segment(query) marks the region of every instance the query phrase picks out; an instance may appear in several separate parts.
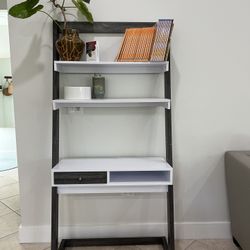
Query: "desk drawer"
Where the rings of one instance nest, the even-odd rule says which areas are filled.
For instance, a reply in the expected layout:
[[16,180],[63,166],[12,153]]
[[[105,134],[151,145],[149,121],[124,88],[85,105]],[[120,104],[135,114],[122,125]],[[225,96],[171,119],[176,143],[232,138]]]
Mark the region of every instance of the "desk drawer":
[[100,184],[107,183],[107,172],[54,172],[54,184]]

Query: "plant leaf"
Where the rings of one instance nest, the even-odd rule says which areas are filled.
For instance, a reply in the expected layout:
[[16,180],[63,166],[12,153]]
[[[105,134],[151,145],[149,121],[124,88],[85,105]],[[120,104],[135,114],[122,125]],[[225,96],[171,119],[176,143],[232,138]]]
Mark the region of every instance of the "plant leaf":
[[44,6],[39,4],[38,6],[39,0],[27,0],[23,2],[22,2],[19,4],[12,6],[9,11],[9,14],[14,17],[19,18],[20,18],[24,19],[29,17],[35,14],[42,9],[43,9]]
[[88,22],[93,23],[93,17],[87,6],[84,2],[84,0],[72,0],[73,3],[83,16],[85,16],[88,21]]

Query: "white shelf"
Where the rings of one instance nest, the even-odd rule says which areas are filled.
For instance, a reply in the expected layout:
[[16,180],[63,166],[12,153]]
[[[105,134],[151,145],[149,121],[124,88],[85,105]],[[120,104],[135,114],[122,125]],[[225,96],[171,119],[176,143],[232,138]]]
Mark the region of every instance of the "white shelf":
[[117,107],[115,108],[124,107],[163,107],[167,109],[170,109],[170,101],[169,99],[159,98],[133,98],[129,99],[101,99],[79,100],[71,100],[61,99],[53,100],[53,109],[55,110],[61,108],[83,107],[90,107],[94,108],[99,107],[99,108],[112,107]]
[[107,158],[70,158],[62,159],[52,170],[52,172],[75,172],[82,171],[86,172],[105,171],[157,171],[172,170],[172,167],[163,159],[165,158],[157,157],[109,157]]
[[134,185],[126,186],[113,186],[109,185],[103,186],[105,185],[99,186],[95,186],[91,185],[93,186],[88,186],[80,187],[82,186],[74,187],[59,186],[58,189],[58,193],[61,194],[112,194],[119,194],[126,193],[124,194],[131,193],[164,193],[168,192],[168,186],[164,185],[159,185],[151,186],[147,185],[133,186]]
[[[167,192],[168,185],[172,185],[173,181],[173,169],[163,158],[157,157],[134,157],[132,158],[91,158],[65,159],[61,160],[52,170],[52,186],[57,186],[60,193],[106,193],[141,192]],[[54,175],[59,174],[66,176],[70,175],[74,177],[76,173],[78,177],[80,173],[88,174],[88,173],[92,174],[94,172],[107,174],[107,180],[105,183],[87,184],[54,184]]]
[[106,74],[104,73],[113,74],[146,74],[159,73],[163,73],[169,70],[169,62],[165,61],[161,62],[97,62],[77,61],[54,61],[54,70],[58,72],[65,73],[91,74],[95,73],[99,73]]

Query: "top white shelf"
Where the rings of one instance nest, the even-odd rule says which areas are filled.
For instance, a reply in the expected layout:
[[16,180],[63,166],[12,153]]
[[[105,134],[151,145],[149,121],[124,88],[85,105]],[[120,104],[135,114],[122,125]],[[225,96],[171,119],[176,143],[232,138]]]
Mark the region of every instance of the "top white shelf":
[[161,62],[98,62],[76,61],[54,61],[54,70],[58,72],[65,73],[91,74],[95,73],[99,73],[106,74],[104,73],[115,74],[144,74],[163,73],[169,70],[169,62],[165,61]]

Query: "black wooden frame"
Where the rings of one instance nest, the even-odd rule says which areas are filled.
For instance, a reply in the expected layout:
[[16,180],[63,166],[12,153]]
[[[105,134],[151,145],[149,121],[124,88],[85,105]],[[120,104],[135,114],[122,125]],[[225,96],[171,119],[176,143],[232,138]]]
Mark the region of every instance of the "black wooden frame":
[[[52,202],[51,225],[51,250],[62,250],[67,247],[88,246],[100,246],[123,245],[142,245],[161,244],[164,250],[175,250],[174,233],[174,202],[173,185],[168,186],[167,201],[168,236],[167,240],[165,236],[157,237],[127,238],[113,238],[81,239],[63,239],[59,247],[58,246],[58,232],[59,198],[57,190],[57,187],[52,187]],[[81,33],[94,33],[119,34],[124,33],[126,28],[137,27],[151,27],[156,23],[150,22],[95,22],[93,25],[85,22],[69,22],[68,25],[69,28],[77,29]],[[52,136],[52,169],[59,161],[59,110],[54,110],[53,113]],[[165,109],[165,126],[166,148],[166,160],[172,167],[172,145],[171,110]],[[169,59],[169,71],[164,73],[164,84],[165,98],[171,99],[171,88],[170,65],[170,56]],[[53,66],[53,100],[59,99],[59,73],[55,71]],[[61,32],[58,26],[54,22],[53,27],[53,61],[59,59],[59,57],[55,47],[55,43]],[[59,24],[62,28],[63,23],[59,22]]]

